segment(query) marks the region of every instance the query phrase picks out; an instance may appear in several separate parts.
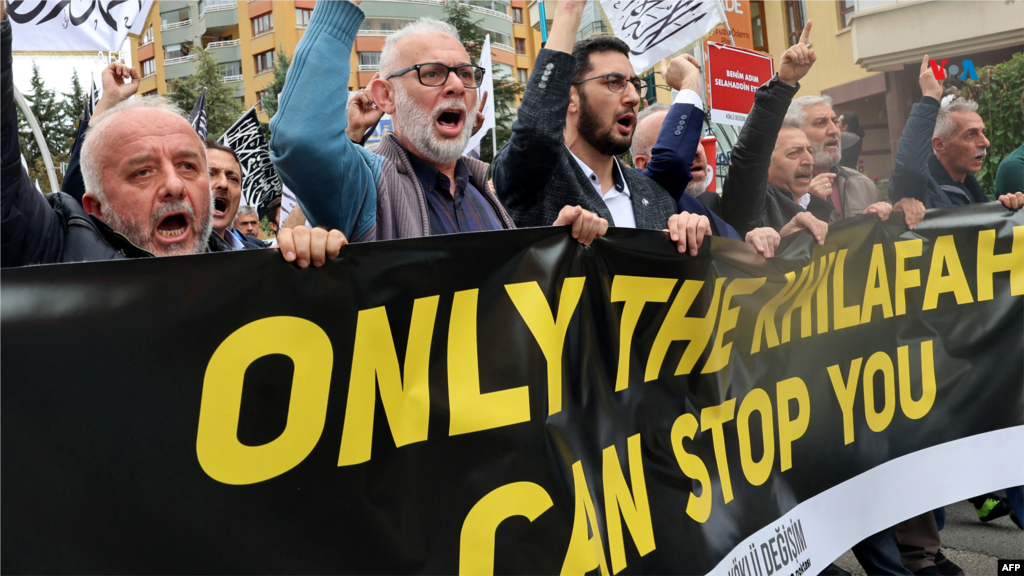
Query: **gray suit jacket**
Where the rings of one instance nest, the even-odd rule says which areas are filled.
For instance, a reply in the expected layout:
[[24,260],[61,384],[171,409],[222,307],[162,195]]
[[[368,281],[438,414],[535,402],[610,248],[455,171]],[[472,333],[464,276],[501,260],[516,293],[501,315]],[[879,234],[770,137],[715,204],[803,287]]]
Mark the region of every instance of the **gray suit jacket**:
[[[608,220],[610,225],[615,225],[613,218],[601,196],[593,187],[564,144],[563,135],[575,62],[570,54],[543,49],[539,54],[512,129],[513,135],[492,164],[492,175],[499,199],[519,227],[549,226],[555,219],[565,205],[579,205]],[[669,217],[677,212],[675,201],[668,192],[649,178],[623,164],[622,173],[629,188],[637,228],[660,230],[666,228]]]

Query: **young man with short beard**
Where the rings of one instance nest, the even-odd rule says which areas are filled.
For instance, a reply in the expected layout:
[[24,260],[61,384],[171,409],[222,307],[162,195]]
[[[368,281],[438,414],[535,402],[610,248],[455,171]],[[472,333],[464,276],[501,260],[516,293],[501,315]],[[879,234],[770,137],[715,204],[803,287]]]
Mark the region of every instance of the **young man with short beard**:
[[[293,191],[307,219],[313,224],[338,228],[356,241],[395,239],[462,232],[511,229],[516,226],[496,197],[487,190],[487,164],[462,155],[470,138],[476,113],[477,91],[485,71],[471,63],[454,26],[425,17],[388,36],[381,53],[380,74],[365,88],[374,104],[392,117],[395,131],[385,134],[373,153],[346,136],[348,122],[345,97],[349,75],[349,56],[364,13],[351,2],[319,2],[296,52],[278,111],[272,121],[272,159],[285,184]],[[578,207],[564,206],[559,213],[535,225],[572,224],[574,236],[587,245],[607,227],[605,221]],[[360,125],[373,124],[358,115],[378,116],[380,111],[364,107],[354,112]]]
[[667,228],[679,251],[695,254],[704,236],[712,231],[708,217],[689,213],[676,214],[676,200],[656,182],[622,164],[615,156],[630,150],[638,104],[647,87],[636,75],[628,59],[629,47],[621,40],[607,36],[596,36],[573,43],[586,1],[569,0],[558,3],[548,41],[538,56],[513,128],[513,135],[494,161],[493,179],[499,196],[518,226],[537,226],[551,220],[563,205],[577,205],[600,216],[614,226],[660,230]]

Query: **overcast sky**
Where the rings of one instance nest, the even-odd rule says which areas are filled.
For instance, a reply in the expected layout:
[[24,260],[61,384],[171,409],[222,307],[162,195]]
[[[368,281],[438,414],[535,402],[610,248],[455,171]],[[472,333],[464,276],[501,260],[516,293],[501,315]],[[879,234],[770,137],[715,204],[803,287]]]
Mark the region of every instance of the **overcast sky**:
[[[38,65],[46,87],[57,91],[58,100],[62,92],[70,92],[72,73],[77,71],[84,90],[88,90],[90,73],[94,74],[98,86],[100,82],[100,74],[106,66],[96,55],[88,56],[80,56],[76,55],[56,57],[51,55],[33,56],[14,54],[13,59],[14,83],[23,94],[29,92],[33,61]],[[128,45],[126,41],[124,47],[126,52],[122,52],[127,63],[130,56],[127,52]]]

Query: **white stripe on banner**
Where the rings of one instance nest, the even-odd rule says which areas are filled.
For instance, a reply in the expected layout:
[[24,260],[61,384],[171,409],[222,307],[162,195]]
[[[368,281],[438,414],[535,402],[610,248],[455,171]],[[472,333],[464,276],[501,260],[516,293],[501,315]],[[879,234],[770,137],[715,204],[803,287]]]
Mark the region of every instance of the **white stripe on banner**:
[[[1024,484],[1024,424],[956,440],[918,451],[880,465],[824,492],[796,506],[785,515],[744,540],[709,573],[714,575],[747,574],[817,574],[857,542],[884,529],[925,512],[984,493]],[[777,569],[786,554],[771,555],[783,543],[789,549],[785,533],[792,526],[799,526],[806,548]],[[761,570],[753,567],[755,553]],[[769,572],[765,562],[773,562]],[[778,534],[780,542],[771,542]],[[942,463],[940,472],[935,463]]]

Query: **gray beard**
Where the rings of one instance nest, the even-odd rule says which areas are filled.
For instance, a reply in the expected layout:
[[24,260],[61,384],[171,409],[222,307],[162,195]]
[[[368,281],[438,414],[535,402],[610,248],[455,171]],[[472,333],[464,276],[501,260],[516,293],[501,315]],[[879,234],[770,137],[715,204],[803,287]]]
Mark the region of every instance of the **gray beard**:
[[192,206],[184,200],[178,200],[171,203],[163,204],[154,212],[148,230],[144,230],[134,222],[123,219],[116,211],[109,211],[104,215],[104,220],[112,229],[125,237],[135,245],[156,255],[153,236],[157,225],[165,215],[176,212],[184,212],[188,214],[193,226],[193,232],[192,237],[167,247],[165,251],[167,256],[197,254],[205,252],[212,232],[213,197],[211,192],[210,199],[210,204],[205,221],[197,222]]
[[706,189],[708,184],[708,173],[705,169],[704,177],[700,179],[692,179],[684,189],[685,193],[693,197],[696,197],[703,193]]
[[810,142],[814,164],[818,168],[830,168],[839,164],[842,156],[841,147],[838,147],[834,153],[830,153],[824,150],[824,145],[821,143]]
[[[412,101],[397,82],[394,120],[397,127],[401,128],[402,134],[415,148],[419,156],[434,163],[443,164],[454,162],[462,157],[472,134],[473,124],[462,100],[452,99],[441,103],[433,110],[428,110]],[[434,126],[438,111],[446,108],[458,108],[464,111],[464,125],[461,135],[457,138],[437,138],[434,133]]]

